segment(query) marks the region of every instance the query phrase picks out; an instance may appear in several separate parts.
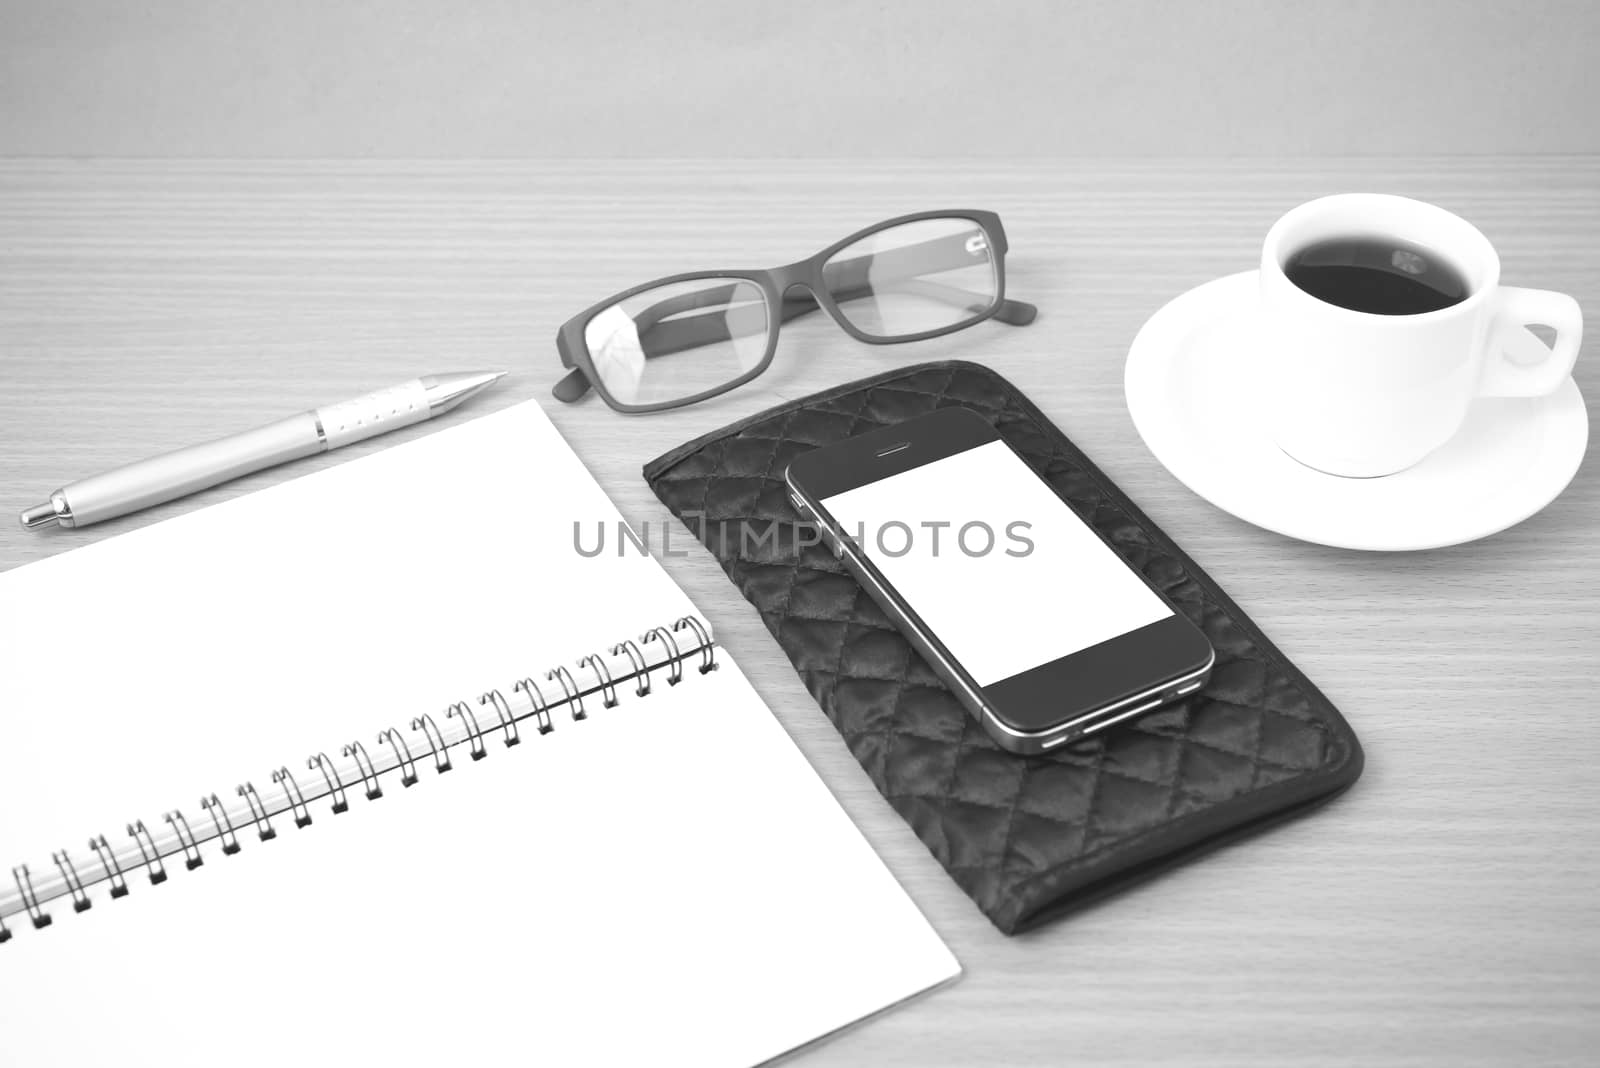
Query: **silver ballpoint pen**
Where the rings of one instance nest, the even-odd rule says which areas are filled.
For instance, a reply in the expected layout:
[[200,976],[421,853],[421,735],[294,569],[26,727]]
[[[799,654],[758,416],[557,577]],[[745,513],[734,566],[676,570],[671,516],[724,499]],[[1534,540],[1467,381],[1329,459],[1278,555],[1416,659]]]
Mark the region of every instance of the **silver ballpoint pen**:
[[427,376],[343,402],[318,408],[245,432],[147,459],[71,483],[51,494],[48,502],[25,510],[19,516],[24,527],[33,529],[55,524],[69,528],[81,527],[163,503],[254,472],[421,422],[451,409],[497,382],[507,372],[477,372]]

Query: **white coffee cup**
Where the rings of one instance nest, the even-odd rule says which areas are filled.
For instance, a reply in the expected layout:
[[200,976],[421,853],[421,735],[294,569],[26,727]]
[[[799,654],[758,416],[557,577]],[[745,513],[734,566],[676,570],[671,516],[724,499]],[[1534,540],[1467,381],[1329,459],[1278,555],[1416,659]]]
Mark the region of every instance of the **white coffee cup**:
[[[1353,194],[1326,197],[1295,207],[1273,225],[1264,242],[1260,272],[1261,316],[1260,370],[1265,387],[1264,408],[1272,436],[1287,454],[1317,470],[1341,476],[1370,477],[1392,474],[1413,466],[1456,434],[1476,396],[1529,397],[1552,393],[1571,373],[1581,340],[1582,314],[1573,297],[1550,291],[1500,286],[1500,260],[1488,239],[1470,223],[1436,206],[1398,196]],[[1290,256],[1312,244],[1342,237],[1376,237],[1417,245],[1450,262],[1465,276],[1470,296],[1451,307],[1413,315],[1377,315],[1329,304],[1296,286],[1284,273]],[[1526,328],[1531,324],[1554,328],[1556,341],[1549,348]]]

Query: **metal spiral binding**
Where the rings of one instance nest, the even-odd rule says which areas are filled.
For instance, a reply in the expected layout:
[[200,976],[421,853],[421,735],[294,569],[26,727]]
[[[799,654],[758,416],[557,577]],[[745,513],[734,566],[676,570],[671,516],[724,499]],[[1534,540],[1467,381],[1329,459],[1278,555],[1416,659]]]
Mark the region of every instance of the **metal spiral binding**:
[[570,671],[563,665],[559,665],[547,672],[547,680],[559,682],[565,695],[565,701],[571,704],[571,716],[574,721],[581,721],[587,717],[582,700],[582,693]]
[[530,677],[519,681],[513,686],[514,692],[523,694],[533,706],[533,713],[539,734],[549,734],[555,727],[549,715],[548,706],[537,683]]
[[588,667],[600,678],[603,706],[607,708],[615,707],[618,703],[616,692],[609,672],[606,668],[602,659],[598,655],[592,654],[583,658],[579,662],[579,667]]
[[127,895],[128,887],[117,858],[103,834],[90,840],[90,848],[95,851],[101,862],[104,872],[104,877],[111,885],[110,895],[113,900]]
[[348,801],[345,793],[342,779],[332,761],[328,759],[325,753],[319,753],[307,759],[308,769],[321,771],[327,786],[327,794],[332,800],[332,812],[337,815],[348,811]]
[[647,696],[650,692],[650,679],[645,658],[638,645],[630,640],[626,640],[611,648],[612,656],[626,655],[638,678],[635,691],[636,696]]
[[160,853],[153,839],[142,820],[138,820],[127,826],[127,832],[135,841],[152,885],[158,885],[168,878]]
[[401,771],[401,787],[412,787],[418,780],[414,763],[408,745],[394,728],[389,728],[379,733],[379,742],[386,742],[396,750]]
[[715,669],[716,664],[709,634],[703,624],[693,616],[686,616],[675,622],[672,628],[673,632],[680,632],[686,629],[693,631],[695,636],[699,642],[702,654],[702,662],[699,668],[700,674],[705,674]]
[[282,789],[289,803],[296,827],[301,828],[311,825],[312,819],[296,780],[286,765],[272,772],[271,781]]
[[510,708],[500,690],[495,689],[481,695],[478,702],[482,705],[492,705],[496,712],[505,735],[504,743],[507,748],[514,747],[520,743],[520,737],[517,730],[515,720]]
[[165,821],[172,826],[184,854],[185,865],[188,870],[193,870],[203,866],[203,858],[199,851],[197,842],[181,810],[173,810],[164,815]]
[[472,760],[477,761],[483,759],[487,754],[482,742],[481,731],[475,716],[466,702],[457,702],[447,707],[446,719],[460,718],[467,726],[470,745],[469,754]]
[[[0,884],[0,945],[13,937],[6,920],[24,915],[39,930],[52,925],[48,902],[69,898],[75,913],[92,908],[91,889],[104,883],[112,900],[130,896],[130,875],[143,868],[151,885],[160,885],[169,877],[165,861],[181,858],[189,871],[204,864],[203,846],[215,841],[224,857],[242,851],[241,833],[253,826],[261,843],[279,837],[272,818],[289,817],[297,829],[312,825],[311,802],[327,799],[336,814],[350,810],[347,790],[358,782],[369,802],[383,798],[382,777],[392,772],[406,788],[419,781],[418,761],[425,743],[436,774],[452,770],[451,749],[464,746],[474,761],[487,757],[483,727],[498,731],[507,750],[522,743],[521,721],[531,720],[537,738],[556,730],[555,710],[565,704],[574,723],[590,718],[584,699],[597,696],[606,710],[619,704],[620,687],[631,682],[633,695],[644,698],[651,693],[654,673],[664,668],[669,686],[682,681],[684,661],[697,656],[702,675],[717,668],[715,642],[703,620],[687,616],[609,647],[609,656],[595,652],[516,681],[509,693],[493,688],[482,693],[475,704],[494,711],[495,720],[481,722],[467,701],[452,702],[445,710],[443,730],[433,715],[424,714],[409,720],[409,734],[391,726],[375,735],[379,744],[370,751],[358,740],[341,747],[341,764],[319,751],[306,759],[306,769],[320,773],[303,787],[285,764],[271,773],[271,788],[262,793],[249,780],[237,785],[229,802],[212,792],[201,797],[202,818],[192,823],[179,808],[164,813],[159,835],[138,819],[126,824],[127,842],[116,847],[102,834],[87,839],[93,859],[80,865],[64,849],[52,852],[53,872],[42,866],[37,874],[25,863],[11,867],[13,888]],[[535,678],[560,685],[561,694],[552,700]]]
[[83,890],[82,883],[75,868],[65,849],[52,854],[52,858],[66,883],[73,899],[73,907],[75,912],[87,911],[93,904]]
[[265,842],[276,838],[276,832],[253,784],[248,781],[236,787],[236,793],[245,800],[250,812],[250,817],[257,827],[259,841]]
[[50,925],[52,921],[51,916],[43,911],[33,886],[28,866],[24,864],[13,868],[12,873],[17,885],[25,907],[35,928],[40,929]]
[[216,836],[222,843],[222,851],[224,855],[232,855],[238,852],[240,847],[233,829],[231,820],[217,795],[213,793],[201,801],[201,806],[211,815],[216,832]]
[[452,766],[442,734],[438,729],[431,715],[425,715],[412,719],[411,727],[413,731],[422,731],[428,741],[436,763],[436,771],[441,774],[450,771]]
[[345,745],[342,749],[342,755],[347,758],[353,758],[362,777],[365,793],[368,800],[375,800],[382,797],[382,790],[378,780],[375,768],[360,740]]
[[668,630],[662,627],[656,627],[646,633],[641,640],[644,644],[649,644],[653,639],[671,649],[670,666],[668,672],[667,681],[669,685],[677,685],[682,679],[682,659],[677,643]]

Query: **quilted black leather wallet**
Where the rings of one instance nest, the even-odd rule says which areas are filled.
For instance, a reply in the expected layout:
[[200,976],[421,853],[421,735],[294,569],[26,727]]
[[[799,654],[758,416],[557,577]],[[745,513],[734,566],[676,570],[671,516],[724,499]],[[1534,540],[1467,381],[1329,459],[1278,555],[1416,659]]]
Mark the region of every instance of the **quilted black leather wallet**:
[[[762,619],[876,786],[997,928],[1013,934],[1330,798],[1355,781],[1363,766],[1362,747],[1337,710],[1222,591],[1018,390],[997,373],[971,362],[941,362],[895,370],[771,409],[677,448],[645,466],[645,476],[660,499],[702,539]],[[804,451],[953,404],[979,411],[1072,508],[1204,630],[1218,657],[1209,685],[1190,698],[1043,756],[1023,757],[1000,751],[829,550],[799,537],[783,474],[789,461]]]

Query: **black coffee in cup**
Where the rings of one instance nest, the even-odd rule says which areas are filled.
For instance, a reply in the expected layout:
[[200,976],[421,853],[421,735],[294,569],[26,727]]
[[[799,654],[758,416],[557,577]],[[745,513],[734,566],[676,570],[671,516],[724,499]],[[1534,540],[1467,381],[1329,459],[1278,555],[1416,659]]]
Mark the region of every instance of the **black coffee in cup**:
[[1283,268],[1285,276],[1306,293],[1329,304],[1356,311],[1382,315],[1414,315],[1452,307],[1471,295],[1464,274],[1446,259],[1421,246],[1385,237],[1347,236],[1312,243],[1290,255]]

